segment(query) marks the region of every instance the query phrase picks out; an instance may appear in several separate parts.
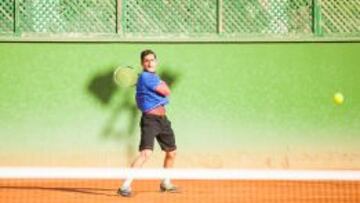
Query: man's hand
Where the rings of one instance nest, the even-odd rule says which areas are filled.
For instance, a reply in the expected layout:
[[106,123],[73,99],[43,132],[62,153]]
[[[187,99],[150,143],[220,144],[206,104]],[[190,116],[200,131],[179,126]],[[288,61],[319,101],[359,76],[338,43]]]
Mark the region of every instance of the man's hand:
[[164,96],[168,96],[172,93],[171,92],[167,84],[165,83],[167,82],[162,81],[161,82],[155,89],[156,92]]

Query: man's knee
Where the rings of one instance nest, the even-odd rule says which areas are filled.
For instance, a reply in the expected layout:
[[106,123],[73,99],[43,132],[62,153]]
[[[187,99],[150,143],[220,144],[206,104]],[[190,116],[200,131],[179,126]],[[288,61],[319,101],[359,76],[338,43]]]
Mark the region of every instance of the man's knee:
[[151,157],[152,153],[152,150],[146,149],[144,151],[143,149],[140,153],[140,155],[143,159],[147,160]]
[[176,151],[174,150],[175,151],[167,152],[166,153],[166,157],[172,159],[174,159],[176,156]]

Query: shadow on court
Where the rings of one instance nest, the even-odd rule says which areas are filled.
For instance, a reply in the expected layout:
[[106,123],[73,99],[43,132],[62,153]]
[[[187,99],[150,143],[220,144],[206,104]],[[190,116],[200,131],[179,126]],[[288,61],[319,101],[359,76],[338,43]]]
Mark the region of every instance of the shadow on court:
[[[115,197],[124,198],[122,197],[115,192],[117,192],[117,188],[102,188],[104,189],[99,188],[79,187],[52,187],[30,186],[0,186],[0,191],[3,190],[5,191],[10,190],[14,190],[18,192],[20,191],[30,193],[38,191],[39,192],[59,192],[75,194],[93,195],[98,196],[111,197]],[[161,192],[160,190],[154,190],[141,190],[133,191],[132,198],[139,196],[146,195],[154,195],[165,194],[165,192]],[[170,193],[173,194],[181,194],[181,192],[173,192],[175,193]]]
[[[62,187],[50,187],[30,186],[0,186],[0,190],[10,190],[8,189],[17,190],[27,190],[27,191],[31,190],[50,191],[68,192],[71,193],[78,193],[94,195],[116,196],[116,190],[114,189],[109,189],[89,188],[76,188],[70,187],[72,188]],[[115,194],[110,194],[113,193]]]

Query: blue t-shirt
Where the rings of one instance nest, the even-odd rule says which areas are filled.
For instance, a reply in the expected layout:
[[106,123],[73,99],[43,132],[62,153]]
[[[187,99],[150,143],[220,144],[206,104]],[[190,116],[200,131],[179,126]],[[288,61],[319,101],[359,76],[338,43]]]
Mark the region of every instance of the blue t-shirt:
[[136,100],[138,108],[143,112],[146,112],[151,110],[159,106],[168,104],[169,102],[168,98],[156,92],[155,89],[161,82],[159,76],[154,73],[143,71],[140,75],[137,82],[136,91]]

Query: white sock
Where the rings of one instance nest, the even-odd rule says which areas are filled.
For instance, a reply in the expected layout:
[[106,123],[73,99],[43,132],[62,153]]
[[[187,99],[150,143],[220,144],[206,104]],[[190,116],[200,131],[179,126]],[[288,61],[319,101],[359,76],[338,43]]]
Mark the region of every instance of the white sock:
[[121,187],[121,189],[130,189],[131,188],[131,184],[133,180],[132,178],[127,178],[123,183]]
[[171,183],[170,178],[164,178],[162,181],[163,184],[166,185],[170,185]]

